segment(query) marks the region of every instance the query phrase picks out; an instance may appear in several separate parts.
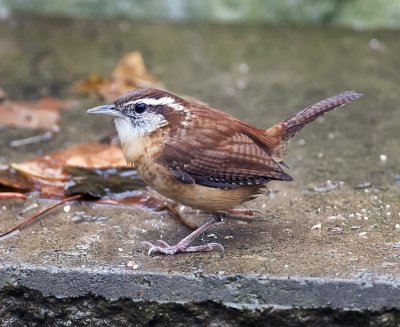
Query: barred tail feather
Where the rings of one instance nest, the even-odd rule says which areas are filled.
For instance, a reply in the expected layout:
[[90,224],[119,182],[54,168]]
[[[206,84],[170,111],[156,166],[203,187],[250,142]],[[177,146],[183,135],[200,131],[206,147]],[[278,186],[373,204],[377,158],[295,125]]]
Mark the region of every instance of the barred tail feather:
[[281,157],[281,150],[294,135],[301,130],[304,126],[313,121],[320,116],[336,108],[343,106],[363,95],[353,91],[346,91],[318,102],[306,108],[289,118],[277,124],[266,130],[266,136],[271,139],[273,146],[274,157],[280,161]]

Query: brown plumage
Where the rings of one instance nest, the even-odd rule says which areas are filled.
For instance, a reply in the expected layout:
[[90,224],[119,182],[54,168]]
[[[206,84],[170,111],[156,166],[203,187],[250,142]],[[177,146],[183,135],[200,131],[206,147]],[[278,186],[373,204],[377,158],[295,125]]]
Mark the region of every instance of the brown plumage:
[[[152,89],[142,89],[130,92],[117,99],[113,105],[94,108],[89,112],[110,114],[116,117],[115,121],[124,154],[128,162],[135,166],[145,182],[163,195],[185,205],[213,213],[217,213],[234,207],[255,197],[270,180],[292,181],[292,178],[282,169],[282,150],[289,140],[307,124],[329,111],[352,101],[362,96],[353,91],[348,91],[318,102],[266,130],[256,128],[228,114],[198,103],[191,103],[170,93]],[[149,243],[150,251],[169,253],[210,250],[218,245],[205,245],[195,249],[187,244],[179,243],[175,246],[154,246]]]

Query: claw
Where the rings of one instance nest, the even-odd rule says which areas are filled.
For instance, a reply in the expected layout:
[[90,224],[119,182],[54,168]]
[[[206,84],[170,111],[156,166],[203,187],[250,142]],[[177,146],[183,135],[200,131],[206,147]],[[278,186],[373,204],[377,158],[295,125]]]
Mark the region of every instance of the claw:
[[210,243],[206,244],[210,247],[211,247],[211,252],[214,249],[218,250],[222,252],[225,252],[225,250],[223,246],[221,244],[217,243],[213,242],[215,243]]

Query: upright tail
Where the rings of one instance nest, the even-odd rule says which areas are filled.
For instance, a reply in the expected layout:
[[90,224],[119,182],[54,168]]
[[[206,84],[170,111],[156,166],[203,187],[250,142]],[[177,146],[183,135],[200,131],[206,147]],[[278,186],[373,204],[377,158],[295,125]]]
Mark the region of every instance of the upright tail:
[[272,145],[273,157],[279,162],[282,158],[282,150],[289,140],[307,124],[313,121],[320,116],[338,107],[343,106],[363,95],[352,91],[346,91],[318,102],[306,108],[289,118],[273,126],[265,131],[265,135],[272,142],[268,142]]

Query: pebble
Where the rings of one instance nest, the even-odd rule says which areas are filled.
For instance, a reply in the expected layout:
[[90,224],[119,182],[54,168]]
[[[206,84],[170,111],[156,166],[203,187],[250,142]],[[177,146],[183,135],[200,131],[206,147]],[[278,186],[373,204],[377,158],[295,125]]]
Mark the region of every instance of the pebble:
[[130,267],[136,270],[136,268],[137,270],[139,266],[136,262],[135,264],[135,261],[130,261],[128,262],[127,263],[127,267]]
[[386,162],[388,158],[387,155],[383,154],[381,154],[380,157],[379,156],[381,162]]
[[322,224],[320,222],[315,225],[311,227],[311,230],[320,230],[322,228]]
[[239,72],[243,74],[247,74],[249,71],[249,67],[247,63],[241,63],[239,66]]
[[379,48],[380,46],[381,45],[379,40],[375,38],[372,38],[369,42],[369,46],[373,49],[375,50]]
[[71,206],[70,205],[66,205],[66,207],[65,205],[63,209],[65,213],[69,213],[71,208]]
[[345,218],[341,215],[335,215],[327,217],[327,220],[345,220]]
[[328,135],[328,139],[332,140],[335,139],[336,135],[335,133],[329,133]]
[[247,82],[243,80],[238,80],[236,83],[236,87],[240,90],[244,90],[247,86]]

